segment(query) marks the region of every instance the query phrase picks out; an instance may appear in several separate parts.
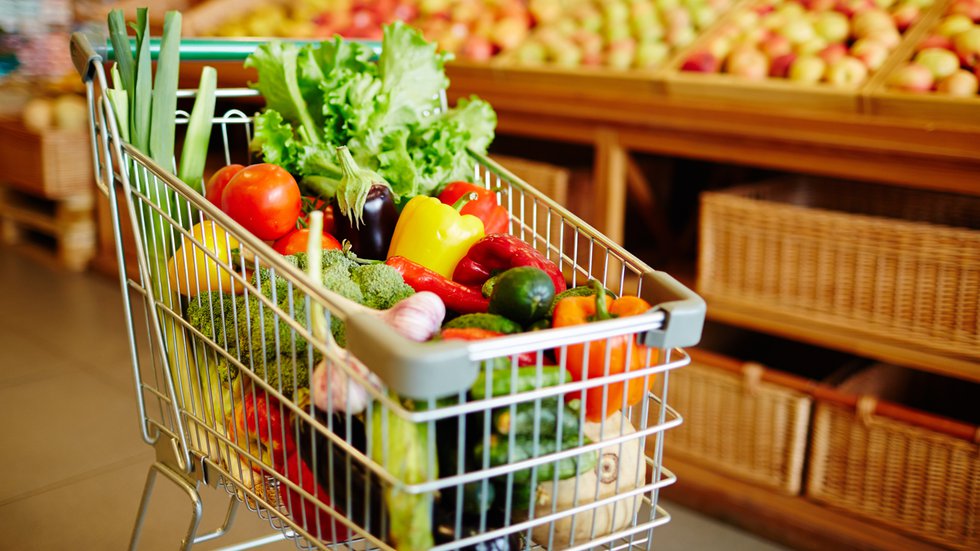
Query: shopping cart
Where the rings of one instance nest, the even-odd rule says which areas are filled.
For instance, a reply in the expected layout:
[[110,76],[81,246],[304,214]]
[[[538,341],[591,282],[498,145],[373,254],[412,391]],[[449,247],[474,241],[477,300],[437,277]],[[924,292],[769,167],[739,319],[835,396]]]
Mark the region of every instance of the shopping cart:
[[[488,158],[474,154],[475,180],[494,190],[510,214],[509,231],[559,265],[571,286],[595,279],[617,294],[636,294],[657,306],[641,315],[478,341],[411,342],[374,317],[352,309],[149,158],[120,140],[111,104],[103,96],[106,79],[101,56],[83,34],[72,37],[72,55],[87,89],[96,180],[111,210],[142,437],[158,451],[151,465],[130,545],[135,548],[157,474],[176,483],[193,501],[193,514],[182,547],[223,536],[242,502],[279,532],[246,546],[292,537],[300,548],[392,549],[391,533],[405,533],[407,522],[436,548],[651,548],[654,529],[671,518],[658,503],[659,490],[675,480],[662,463],[664,431],[681,424],[681,416],[667,405],[669,373],[690,360],[679,347],[698,342],[705,313],[703,301],[669,276],[654,270]],[[608,352],[603,376],[549,386],[542,384],[552,357],[562,358],[571,347],[611,345],[617,337],[644,360],[640,369],[611,373]],[[612,387],[640,380],[649,391],[637,406],[626,405],[600,423],[587,423],[575,392],[599,388],[605,405]],[[363,412],[352,407],[350,393],[326,407],[303,387],[304,374],[323,361],[352,388],[363,388],[369,399]],[[231,110],[213,119],[225,162],[247,164],[252,120],[242,110]],[[184,282],[198,282],[203,275],[224,277],[222,290],[241,294],[201,293],[190,298],[178,294],[162,262],[179,250],[188,250]],[[226,489],[231,497],[224,525],[208,534],[197,534],[203,506],[198,489],[201,483]],[[346,325],[346,349],[312,336],[310,312],[317,304]],[[185,40],[181,54],[243,60],[249,48],[213,45],[203,53]],[[257,95],[249,89],[218,90],[226,101]],[[206,317],[205,324],[187,322],[191,310]],[[135,236],[132,250],[125,243],[125,227]],[[186,125],[188,113],[180,111],[176,124]],[[134,259],[139,274],[126,275]],[[192,229],[208,222],[206,233]]]

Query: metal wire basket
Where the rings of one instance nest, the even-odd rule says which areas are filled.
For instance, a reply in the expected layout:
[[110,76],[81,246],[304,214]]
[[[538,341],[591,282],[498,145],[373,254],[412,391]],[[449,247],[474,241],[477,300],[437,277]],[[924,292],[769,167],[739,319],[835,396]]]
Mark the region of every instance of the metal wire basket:
[[[637,294],[657,306],[642,315],[473,342],[415,343],[400,336],[374,316],[351,308],[204,199],[202,195],[120,139],[111,105],[100,93],[106,86],[102,58],[83,35],[72,37],[73,59],[87,87],[96,178],[112,213],[143,440],[157,448],[131,542],[135,548],[155,477],[161,473],[181,487],[197,506],[182,546],[218,537],[226,531],[242,501],[301,548],[394,548],[390,535],[397,522],[423,522],[438,550],[496,544],[500,548],[651,548],[653,529],[670,519],[658,502],[658,491],[675,479],[661,464],[664,431],[681,423],[681,417],[666,402],[669,371],[690,361],[679,347],[697,344],[704,317],[704,302],[665,273],[655,271],[493,161],[474,153],[474,180],[494,189],[510,213],[509,231],[559,265],[572,286],[595,278],[616,294]],[[627,354],[642,355],[642,368],[611,373],[606,354],[605,376],[548,386],[541,385],[552,357],[566,357],[571,345],[598,346],[618,338],[629,342]],[[646,390],[645,399],[596,423],[588,423],[572,399],[583,390],[600,389],[604,404],[612,387],[640,381],[649,390],[659,378],[662,396]],[[354,413],[350,396],[331,403],[329,387],[306,391],[304,375],[322,362],[369,395],[365,410]],[[248,164],[248,150],[234,151],[235,136],[248,143],[252,119],[236,109],[212,120],[222,141],[224,162]],[[197,534],[201,513],[199,483],[225,487],[231,496],[226,525],[208,534]],[[177,250],[191,251],[181,270],[189,283],[212,275],[240,294],[178,293],[162,262]],[[346,348],[312,337],[309,311],[318,303],[346,327]],[[406,431],[415,435],[415,475],[408,476],[395,442]],[[120,238],[122,224],[132,225],[139,278],[126,277],[127,253]],[[498,382],[510,390],[477,398],[471,390],[479,376],[488,391]],[[393,515],[392,498],[403,498],[419,515]],[[188,322],[189,308],[208,318],[210,331]],[[250,89],[219,90],[219,98],[255,96]],[[187,113],[178,112],[177,125],[187,124]],[[216,47],[214,54],[227,60],[227,50]],[[208,221],[208,233],[191,229]],[[275,350],[264,346],[271,332]],[[161,201],[161,189],[173,198]]]

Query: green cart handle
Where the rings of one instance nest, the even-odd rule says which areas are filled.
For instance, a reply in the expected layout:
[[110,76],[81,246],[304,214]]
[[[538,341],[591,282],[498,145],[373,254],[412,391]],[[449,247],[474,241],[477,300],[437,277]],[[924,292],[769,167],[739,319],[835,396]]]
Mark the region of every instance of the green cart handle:
[[[323,40],[309,40],[270,38],[223,39],[201,38],[181,38],[179,51],[181,61],[201,61],[206,62],[243,61],[262,44],[275,40],[289,42],[302,45],[319,43]],[[115,59],[112,45],[106,36],[76,32],[71,35],[71,52],[73,63],[85,82],[92,79],[94,73],[92,63]],[[160,47],[160,38],[150,38],[151,59],[157,59]],[[347,39],[352,41],[359,42],[373,49],[376,54],[380,52],[381,44],[377,41]],[[135,38],[130,38],[130,44],[135,51]]]

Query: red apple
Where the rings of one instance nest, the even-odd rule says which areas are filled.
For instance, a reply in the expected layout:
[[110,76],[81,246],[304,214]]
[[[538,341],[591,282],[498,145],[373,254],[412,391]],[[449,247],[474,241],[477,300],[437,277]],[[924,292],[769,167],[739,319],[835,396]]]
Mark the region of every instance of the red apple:
[[681,67],[682,71],[711,73],[718,72],[720,65],[719,58],[712,54],[710,51],[695,51],[687,57]]
[[853,57],[845,57],[828,66],[826,77],[827,82],[835,86],[847,88],[856,88],[865,82],[868,76],[868,70],[864,63]]
[[945,93],[953,96],[966,97],[970,97],[976,95],[978,91],[978,78],[972,73],[962,69],[939,81],[936,87],[937,91]]
[[929,48],[939,48],[953,50],[953,42],[949,37],[938,34],[933,34],[926,38],[916,46],[916,51],[920,51]]
[[826,64],[821,58],[814,55],[801,55],[792,63],[789,73],[789,79],[794,81],[808,83],[815,83],[820,81],[823,77],[826,70]]
[[907,3],[899,6],[891,11],[892,17],[898,29],[904,31],[914,23],[919,18],[921,11],[917,5]]
[[980,23],[980,1],[974,0],[954,0],[947,9],[947,14],[961,14],[966,16],[976,23]]
[[820,57],[826,62],[828,66],[832,65],[844,58],[848,56],[848,49],[843,43],[836,43],[835,44],[831,44],[819,52],[818,55]]
[[787,54],[792,52],[792,45],[786,37],[778,34],[773,34],[765,39],[759,46],[760,50],[771,59]]
[[768,58],[760,51],[748,46],[741,46],[732,51],[727,60],[726,65],[727,72],[740,77],[756,80],[765,79],[768,74],[769,68]]
[[465,59],[477,61],[487,61],[494,55],[494,47],[488,39],[479,36],[473,35],[468,37],[464,42],[461,51],[461,56]]
[[889,55],[889,51],[886,46],[872,39],[864,38],[858,40],[852,45],[850,53],[865,64],[869,70],[874,71],[880,68]]
[[910,92],[928,92],[932,88],[934,80],[932,72],[927,68],[912,61],[901,66],[890,74],[887,81],[889,86],[895,88]]
[[769,76],[779,78],[787,78],[789,75],[790,69],[797,58],[796,53],[787,53],[776,57],[771,60],[769,72]]

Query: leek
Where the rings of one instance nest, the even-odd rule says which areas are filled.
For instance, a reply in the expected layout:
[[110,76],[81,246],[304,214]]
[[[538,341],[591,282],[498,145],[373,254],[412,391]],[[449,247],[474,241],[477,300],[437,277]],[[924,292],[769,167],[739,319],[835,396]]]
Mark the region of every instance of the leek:
[[[136,27],[137,49],[133,91],[129,94],[130,102],[130,130],[131,144],[142,152],[149,153],[149,144],[152,85],[152,67],[149,35],[144,38],[144,34],[149,34],[145,24],[146,18],[146,8],[137,9],[138,19],[145,23]],[[110,26],[114,22],[110,20]]]
[[205,66],[202,71],[200,83],[193,108],[189,119],[178,170],[178,177],[183,181],[202,194],[204,194],[203,177],[215,109],[217,77],[216,71],[213,67]]
[[[165,16],[163,31],[157,63],[157,72],[155,76],[151,104],[151,119],[148,155],[159,165],[170,171],[174,171],[174,141],[177,100],[176,95],[178,84],[180,53],[181,14],[176,11],[168,11]],[[148,36],[144,36],[144,42],[149,43]]]

